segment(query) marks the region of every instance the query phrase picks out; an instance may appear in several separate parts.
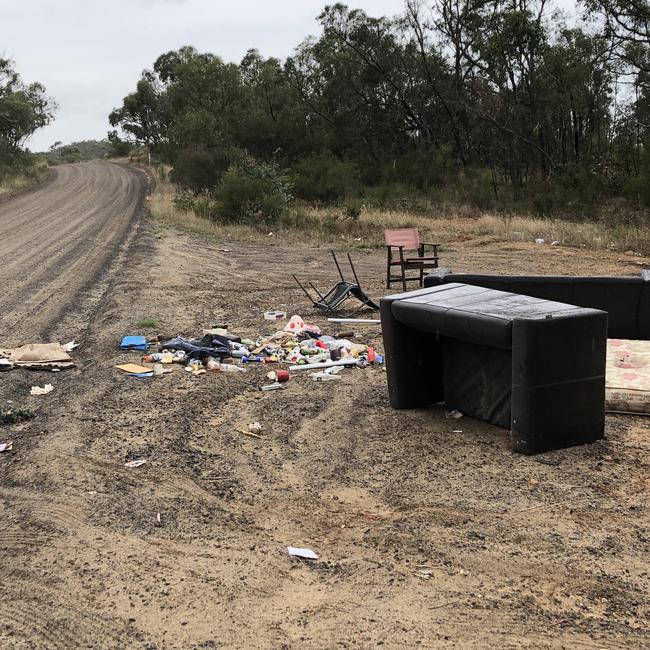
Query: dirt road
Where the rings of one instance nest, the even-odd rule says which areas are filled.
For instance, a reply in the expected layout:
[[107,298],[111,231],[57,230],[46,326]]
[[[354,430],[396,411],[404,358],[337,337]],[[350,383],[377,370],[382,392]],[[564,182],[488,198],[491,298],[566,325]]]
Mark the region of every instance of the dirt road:
[[[346,372],[340,385],[315,384],[307,378],[293,378],[284,392],[260,393],[267,368],[252,367],[247,374],[192,377],[178,368],[169,376],[144,382],[123,376],[111,366],[139,358],[116,349],[122,335],[137,332],[140,318],[155,318],[161,325],[151,333],[193,335],[206,326],[227,322],[232,331],[251,338],[272,330],[262,311],[281,308],[326,326],[326,321],[310,312],[289,274],[297,271],[321,285],[335,278],[325,250],[287,245],[268,237],[260,244],[206,240],[165,230],[137,216],[140,179],[133,172],[103,163],[61,168],[51,185],[0,208],[0,231],[13,237],[14,272],[1,268],[2,280],[30,290],[2,297],[2,332],[7,341],[82,339],[77,368],[57,375],[14,371],[0,375],[0,403],[34,408],[38,418],[24,424],[0,427],[0,439],[14,439],[14,452],[0,455],[0,648],[329,648],[342,647],[641,648],[649,646],[650,422],[641,418],[608,415],[606,441],[529,458],[510,453],[507,432],[468,419],[447,420],[439,408],[401,413],[388,408],[384,373],[378,368]],[[445,245],[443,262],[456,270],[636,273],[642,260],[632,256],[476,240]],[[382,252],[355,252],[360,273],[373,297],[382,294]],[[288,545],[312,547],[321,557],[313,564],[287,558]],[[50,381],[56,388],[49,396],[29,397],[29,385]],[[42,225],[23,225],[31,237],[15,234],[31,209]],[[254,420],[263,424],[262,439],[241,435]],[[368,328],[362,337],[381,347],[379,331]],[[24,248],[30,243],[44,252],[31,262]],[[124,462],[145,457],[148,464],[129,470]],[[98,191],[85,194],[91,175]],[[83,192],[86,213],[76,202]],[[101,201],[106,209],[88,215]]]
[[63,165],[52,169],[52,178],[45,185],[14,200],[0,204],[0,236],[2,259],[0,267],[0,303],[2,344],[12,344],[26,338],[65,336],[96,307],[119,248],[130,234],[144,196],[146,179],[116,164],[94,162],[83,165]]

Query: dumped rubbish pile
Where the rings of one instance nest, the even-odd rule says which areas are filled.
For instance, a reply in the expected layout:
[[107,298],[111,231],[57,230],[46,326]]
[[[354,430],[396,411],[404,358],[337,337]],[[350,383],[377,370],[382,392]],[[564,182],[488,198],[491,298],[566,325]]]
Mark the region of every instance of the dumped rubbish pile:
[[[385,359],[371,346],[351,341],[352,334],[347,332],[347,337],[324,334],[319,327],[305,322],[300,316],[293,315],[283,328],[267,336],[261,336],[255,340],[243,338],[229,332],[227,328],[205,329],[201,339],[189,339],[179,336],[164,340],[158,338],[148,339],[143,336],[125,336],[120,346],[124,350],[147,352],[141,359],[141,364],[130,363],[117,365],[117,368],[136,378],[147,378],[161,376],[172,371],[171,364],[178,364],[194,376],[215,372],[228,373],[243,373],[253,364],[287,364],[290,368],[269,371],[266,376],[272,383],[260,388],[266,391],[282,389],[292,373],[313,370],[312,377],[314,381],[339,381],[342,370],[347,367],[365,368],[371,365],[382,365]],[[279,323],[282,317],[272,319]],[[157,351],[151,352],[151,347],[157,347]]]
[[21,368],[40,370],[58,371],[69,368],[74,367],[74,361],[70,355],[71,351],[78,347],[74,340],[64,345],[58,343],[36,344],[29,344],[10,349],[0,349],[0,371],[11,370]]

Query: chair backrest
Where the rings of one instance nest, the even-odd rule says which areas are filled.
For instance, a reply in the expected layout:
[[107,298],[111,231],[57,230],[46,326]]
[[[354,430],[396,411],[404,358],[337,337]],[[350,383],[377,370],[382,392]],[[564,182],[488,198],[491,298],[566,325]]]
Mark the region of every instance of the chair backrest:
[[420,238],[418,230],[415,228],[404,228],[400,229],[388,229],[384,231],[385,240],[387,246],[402,247],[406,249],[417,249],[420,244]]

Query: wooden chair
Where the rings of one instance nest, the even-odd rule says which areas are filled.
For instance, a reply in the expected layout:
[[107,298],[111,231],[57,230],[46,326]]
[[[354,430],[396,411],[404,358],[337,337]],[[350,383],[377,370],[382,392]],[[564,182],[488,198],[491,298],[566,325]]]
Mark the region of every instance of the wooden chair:
[[[414,228],[386,229],[384,233],[387,249],[387,289],[392,283],[401,282],[404,290],[407,291],[407,282],[418,282],[422,288],[425,269],[438,268],[438,244],[421,242],[418,230]],[[417,251],[417,256],[405,257],[404,251]],[[429,246],[433,249],[430,256],[425,256],[425,246]],[[409,277],[406,272],[412,270],[418,273]],[[400,274],[394,274],[393,269],[397,269]]]

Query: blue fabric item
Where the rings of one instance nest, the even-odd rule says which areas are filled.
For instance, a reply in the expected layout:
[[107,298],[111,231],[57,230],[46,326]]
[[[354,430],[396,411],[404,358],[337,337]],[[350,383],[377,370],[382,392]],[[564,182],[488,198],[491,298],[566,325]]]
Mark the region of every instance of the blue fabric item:
[[146,340],[146,336],[125,336],[122,340],[120,345],[121,349],[126,350],[139,350],[144,351],[148,350],[149,346]]

